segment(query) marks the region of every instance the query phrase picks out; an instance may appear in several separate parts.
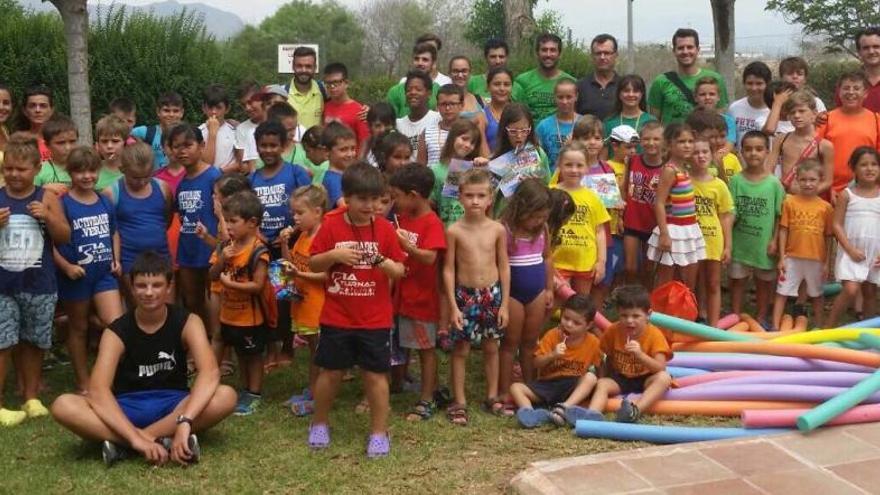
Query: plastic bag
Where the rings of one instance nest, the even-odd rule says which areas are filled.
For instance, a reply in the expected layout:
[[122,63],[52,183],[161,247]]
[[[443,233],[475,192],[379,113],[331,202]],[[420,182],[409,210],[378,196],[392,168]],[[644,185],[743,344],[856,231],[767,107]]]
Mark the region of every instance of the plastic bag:
[[[674,280],[656,287],[652,292],[650,297],[652,310],[691,321],[695,321],[698,316],[698,307],[695,295],[688,286],[679,281]],[[690,342],[697,341],[700,339],[684,334],[674,332],[669,329],[660,327],[670,344],[674,342]]]

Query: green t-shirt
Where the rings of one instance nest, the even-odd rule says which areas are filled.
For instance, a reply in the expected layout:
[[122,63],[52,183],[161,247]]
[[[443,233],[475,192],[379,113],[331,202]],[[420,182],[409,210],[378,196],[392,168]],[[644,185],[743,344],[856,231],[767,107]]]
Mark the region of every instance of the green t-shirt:
[[770,175],[757,182],[750,181],[741,173],[730,178],[729,189],[735,205],[736,217],[732,232],[732,260],[742,264],[761,269],[769,270],[775,268],[775,262],[767,253],[767,247],[772,238],[777,223],[781,214],[785,192],[779,180],[774,176]]
[[[287,152],[282,154],[282,160],[292,164],[303,165],[304,161],[308,160],[304,149],[301,144],[297,143],[292,149]],[[264,162],[258,157],[254,166],[254,170],[259,170],[265,167]]]
[[110,170],[102,166],[99,173],[95,188],[96,191],[102,191],[123,177],[123,173],[119,170]]
[[514,81],[522,87],[522,99],[518,100],[527,105],[532,113],[533,120],[537,123],[555,112],[556,109],[554,91],[556,83],[561,79],[568,79],[575,81],[574,77],[562,71],[554,78],[547,79],[542,76],[538,69],[533,69],[518,75]]
[[[665,74],[661,74],[653,82],[650,87],[647,98],[647,103],[655,113],[659,110],[662,123],[666,125],[676,122],[683,122],[692,111],[694,107],[682,93],[680,89],[667,78]],[[725,108],[728,103],[727,92],[724,79],[716,72],[702,67],[696,74],[691,76],[679,74],[686,87],[693,91],[698,80],[707,77],[715,79],[718,83],[720,94],[720,100],[717,108]]]
[[464,215],[464,208],[457,199],[443,196],[442,190],[448,175],[448,165],[443,163],[436,163],[430,166],[430,168],[434,175],[434,186],[430,198],[436,206],[438,215],[446,228]]
[[[481,96],[486,103],[492,98],[487,85],[486,74],[479,74],[477,75],[472,75],[469,79],[467,88],[470,93]],[[521,102],[523,90],[521,85],[514,80],[511,90],[511,101]]]
[[50,161],[43,161],[40,170],[34,179],[34,186],[40,186],[50,184],[62,184],[70,188],[72,182],[70,176],[66,170],[60,166],[56,165]]
[[[404,82],[400,82],[389,89],[386,96],[386,100],[394,109],[397,118],[405,117],[409,115],[410,109],[407,103],[404,85]],[[428,101],[428,107],[432,110],[436,110],[436,98],[439,86],[435,81],[432,86],[432,93]]]
[[[643,112],[639,117],[635,118],[621,116],[620,114],[613,115],[604,121],[604,137],[608,140],[614,128],[621,125],[627,125],[633,128],[639,133],[646,123],[657,120],[654,116],[647,112]],[[636,148],[638,153],[642,153],[642,148],[640,144]],[[609,139],[608,144],[608,150],[611,154],[611,144]]]

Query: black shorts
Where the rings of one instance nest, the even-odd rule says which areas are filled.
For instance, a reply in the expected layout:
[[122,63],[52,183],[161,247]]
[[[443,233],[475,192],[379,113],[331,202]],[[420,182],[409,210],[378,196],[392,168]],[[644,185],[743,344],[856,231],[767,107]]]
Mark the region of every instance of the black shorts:
[[539,380],[527,383],[527,386],[533,393],[539,397],[542,403],[551,406],[563,402],[569,398],[576,387],[580,378],[578,377],[562,377],[549,380]]
[[624,228],[623,236],[628,236],[637,237],[641,242],[647,243],[652,235],[652,232],[644,232],[634,229],[628,228]]
[[636,377],[626,377],[613,371],[607,376],[616,383],[617,383],[621,390],[621,395],[624,395],[634,393],[642,393],[644,390],[646,380],[652,375],[648,374]]
[[391,355],[390,342],[391,333],[390,329],[344,329],[336,327],[322,325],[315,358],[315,365],[331,370],[341,370],[350,368],[356,365],[367,371],[379,373],[384,373],[390,370]]
[[260,355],[265,351],[267,339],[267,331],[265,326],[240,327],[223,324],[221,322],[221,336],[225,344],[232,346],[238,355],[247,356]]

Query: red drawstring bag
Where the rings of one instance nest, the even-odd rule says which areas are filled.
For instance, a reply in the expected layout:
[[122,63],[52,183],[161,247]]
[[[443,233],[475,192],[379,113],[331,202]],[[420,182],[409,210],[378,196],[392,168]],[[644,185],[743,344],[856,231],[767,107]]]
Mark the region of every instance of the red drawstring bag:
[[[680,281],[673,280],[656,287],[652,292],[650,298],[652,310],[694,322],[698,315],[698,307],[695,295],[687,285]],[[669,343],[698,341],[699,339],[686,334],[678,333],[666,328],[660,327]]]

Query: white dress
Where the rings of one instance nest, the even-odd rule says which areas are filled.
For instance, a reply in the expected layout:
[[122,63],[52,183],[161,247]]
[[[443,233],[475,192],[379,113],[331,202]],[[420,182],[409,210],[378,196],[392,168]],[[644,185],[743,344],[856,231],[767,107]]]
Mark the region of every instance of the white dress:
[[845,233],[851,245],[865,254],[865,260],[857,263],[850,258],[843,249],[838,249],[835,270],[837,280],[844,281],[862,282],[867,281],[874,284],[880,284],[880,268],[875,267],[875,261],[880,254],[880,207],[880,196],[873,198],[867,198],[856,195],[850,187],[846,189],[849,196],[844,224]]

